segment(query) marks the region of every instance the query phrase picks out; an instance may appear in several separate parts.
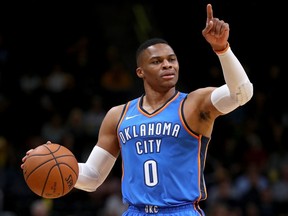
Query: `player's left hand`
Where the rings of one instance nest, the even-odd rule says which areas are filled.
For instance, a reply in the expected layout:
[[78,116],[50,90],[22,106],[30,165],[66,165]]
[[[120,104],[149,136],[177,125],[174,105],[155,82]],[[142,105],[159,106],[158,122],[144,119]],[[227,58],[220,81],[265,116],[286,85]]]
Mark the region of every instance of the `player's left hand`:
[[206,25],[204,29],[202,30],[202,34],[207,41],[212,46],[213,50],[218,51],[223,50],[228,46],[229,28],[229,24],[217,18],[213,17],[213,13],[212,6],[211,4],[208,4],[206,9],[207,11],[207,16]]

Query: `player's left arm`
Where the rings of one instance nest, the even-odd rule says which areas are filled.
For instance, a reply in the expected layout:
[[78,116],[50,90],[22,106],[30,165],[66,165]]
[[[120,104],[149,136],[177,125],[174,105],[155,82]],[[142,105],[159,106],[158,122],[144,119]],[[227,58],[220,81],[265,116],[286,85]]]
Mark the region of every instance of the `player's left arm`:
[[247,103],[251,99],[253,95],[253,85],[250,81],[243,67],[232,51],[230,47],[228,47],[227,51],[223,53],[217,54],[219,58],[221,64],[224,77],[226,84],[222,85],[223,86],[217,88],[213,91],[211,95],[211,99],[212,103],[216,108],[218,110],[224,114],[228,113],[232,111],[238,107],[243,105]]
[[237,58],[232,51],[228,42],[229,32],[229,24],[223,21],[213,17],[212,5],[208,3],[207,8],[207,16],[206,25],[202,32],[202,34],[207,41],[211,46],[217,55],[220,61],[224,77],[226,84],[214,90],[211,95],[211,103],[215,106],[217,110],[224,114],[228,113],[232,111],[238,107],[245,104],[252,98],[253,94],[253,86],[248,77],[243,67]]

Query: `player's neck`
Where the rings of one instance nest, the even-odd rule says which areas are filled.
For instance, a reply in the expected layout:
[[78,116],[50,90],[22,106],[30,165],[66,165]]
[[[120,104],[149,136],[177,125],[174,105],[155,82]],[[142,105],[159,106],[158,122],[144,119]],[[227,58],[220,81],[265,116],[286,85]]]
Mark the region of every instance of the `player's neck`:
[[142,104],[142,108],[149,113],[153,113],[155,111],[159,109],[171,99],[177,92],[175,88],[171,89],[169,91],[165,93],[159,92],[150,92],[149,94],[145,94],[143,97]]

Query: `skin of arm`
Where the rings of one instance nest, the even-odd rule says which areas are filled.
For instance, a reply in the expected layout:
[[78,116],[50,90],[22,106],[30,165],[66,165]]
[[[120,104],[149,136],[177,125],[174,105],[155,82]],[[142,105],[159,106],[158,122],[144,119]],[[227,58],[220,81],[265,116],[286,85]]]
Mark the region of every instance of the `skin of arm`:
[[118,106],[112,107],[107,113],[102,123],[99,132],[98,142],[95,144],[104,149],[112,155],[117,158],[118,157],[120,152],[120,148],[116,132],[117,128],[116,128],[122,112],[124,105],[120,105]]
[[[223,114],[215,108],[211,101],[211,94],[217,87],[207,87],[205,88],[197,89],[189,94],[187,99],[184,105],[184,115],[191,129],[197,133],[210,137],[213,129],[215,119]],[[205,28],[202,31],[202,35],[211,46],[215,52],[220,52],[226,49],[228,45],[229,30],[229,24],[223,21],[213,17],[212,5],[208,4],[206,8],[207,15],[206,24]]]

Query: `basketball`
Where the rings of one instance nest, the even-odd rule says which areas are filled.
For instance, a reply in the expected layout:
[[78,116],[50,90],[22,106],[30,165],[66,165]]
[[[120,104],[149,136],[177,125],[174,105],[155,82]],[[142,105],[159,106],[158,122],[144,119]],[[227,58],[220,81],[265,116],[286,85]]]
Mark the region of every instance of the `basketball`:
[[43,144],[33,149],[25,161],[23,165],[23,172],[24,178],[29,188],[36,194],[44,198],[52,199],[61,197],[69,193],[73,188],[77,180],[79,172],[78,162],[73,153],[67,148],[61,145],[54,143],[47,144]]

